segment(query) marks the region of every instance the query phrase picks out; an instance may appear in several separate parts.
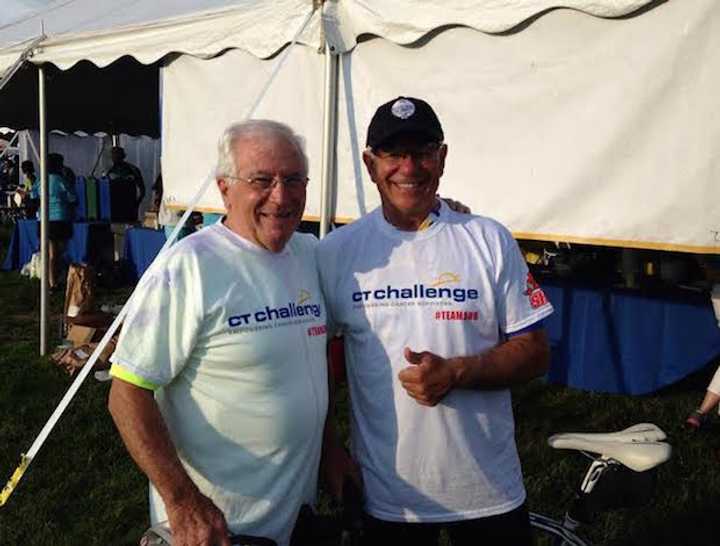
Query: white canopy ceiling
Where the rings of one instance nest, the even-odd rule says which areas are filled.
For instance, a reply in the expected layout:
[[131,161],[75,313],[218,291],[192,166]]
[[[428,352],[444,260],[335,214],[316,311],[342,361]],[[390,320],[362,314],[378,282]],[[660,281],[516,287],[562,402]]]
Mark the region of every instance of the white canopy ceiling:
[[[116,0],[55,0],[46,7],[0,29],[0,71],[12,64],[31,41],[43,35],[47,37],[32,58],[33,63],[50,62],[63,69],[69,68],[81,60],[88,60],[101,67],[109,64],[128,54],[144,64],[151,63],[174,51],[199,56],[212,56],[228,48],[243,49],[260,58],[270,57],[291,40],[303,20],[314,9],[312,0]],[[486,32],[503,32],[532,17],[556,7],[566,7],[602,17],[623,16],[649,4],[651,0],[481,0],[426,0],[420,4],[415,0],[327,0],[324,9],[327,37],[337,52],[345,52],[353,48],[360,36],[370,34],[383,37],[395,43],[405,44],[413,42],[435,29],[450,25],[468,26]],[[317,46],[321,43],[320,18],[317,14],[300,39],[301,43]]]
[[[156,0],[149,2],[142,0],[57,0],[47,8],[6,27],[0,29],[0,70],[12,63],[30,42],[43,34],[47,36],[31,59],[35,63],[50,62],[65,70],[81,60],[89,60],[101,68],[123,56],[129,55],[144,64],[149,64],[172,52],[179,52],[209,57],[227,48],[242,48],[261,58],[270,56],[291,40],[301,23],[313,8],[310,0]],[[319,25],[316,20],[301,38],[302,43],[319,43]]]

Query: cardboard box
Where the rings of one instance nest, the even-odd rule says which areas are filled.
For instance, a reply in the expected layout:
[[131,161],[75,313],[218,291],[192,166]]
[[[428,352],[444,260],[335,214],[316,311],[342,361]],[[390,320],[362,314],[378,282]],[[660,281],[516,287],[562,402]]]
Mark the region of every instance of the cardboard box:
[[73,347],[78,347],[91,342],[96,332],[96,328],[74,324],[70,327],[66,339],[72,342]]
[[142,222],[143,227],[154,229],[159,229],[158,216],[156,212],[146,211],[144,215],[143,224]]
[[91,327],[98,329],[107,329],[112,323],[115,317],[109,313],[98,311],[99,312],[83,313],[73,317],[66,317],[66,323],[73,326],[77,325]]

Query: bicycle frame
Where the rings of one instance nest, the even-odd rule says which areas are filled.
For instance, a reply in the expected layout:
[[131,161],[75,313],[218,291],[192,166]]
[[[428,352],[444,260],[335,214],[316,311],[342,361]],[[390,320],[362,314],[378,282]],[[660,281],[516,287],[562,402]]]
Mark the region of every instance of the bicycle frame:
[[554,546],[592,546],[576,535],[571,528],[566,527],[567,523],[562,523],[559,521],[537,513],[530,512],[530,520],[531,526],[548,532],[556,537],[556,541],[554,542]]

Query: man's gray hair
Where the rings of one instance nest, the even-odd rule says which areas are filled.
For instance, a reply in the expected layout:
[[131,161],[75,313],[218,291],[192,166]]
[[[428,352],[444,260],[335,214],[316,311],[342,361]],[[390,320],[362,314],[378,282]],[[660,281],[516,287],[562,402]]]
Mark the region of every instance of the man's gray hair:
[[218,142],[218,160],[215,172],[216,179],[237,176],[234,153],[234,147],[237,140],[251,136],[277,137],[285,139],[296,146],[299,154],[302,159],[306,175],[308,171],[308,160],[305,150],[305,141],[303,137],[297,134],[287,125],[276,121],[264,119],[251,119],[238,123],[234,123],[225,129]]

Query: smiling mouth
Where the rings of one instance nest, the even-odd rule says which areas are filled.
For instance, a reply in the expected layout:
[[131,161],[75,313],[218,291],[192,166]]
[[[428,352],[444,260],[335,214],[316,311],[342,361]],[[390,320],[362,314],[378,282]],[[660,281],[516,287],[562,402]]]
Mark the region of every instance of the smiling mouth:
[[414,182],[392,182],[393,185],[402,190],[419,190],[423,189],[427,186],[424,182],[420,181]]
[[281,220],[293,218],[297,215],[294,211],[280,211],[278,212],[261,212],[258,214],[262,217],[277,219],[281,219]]

